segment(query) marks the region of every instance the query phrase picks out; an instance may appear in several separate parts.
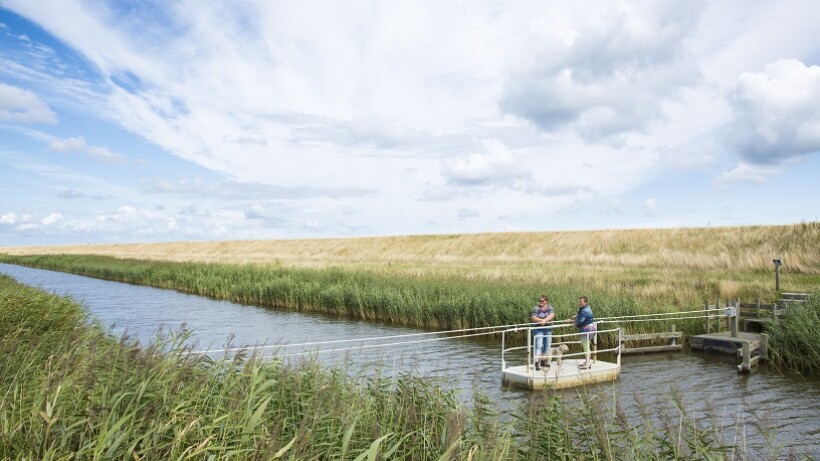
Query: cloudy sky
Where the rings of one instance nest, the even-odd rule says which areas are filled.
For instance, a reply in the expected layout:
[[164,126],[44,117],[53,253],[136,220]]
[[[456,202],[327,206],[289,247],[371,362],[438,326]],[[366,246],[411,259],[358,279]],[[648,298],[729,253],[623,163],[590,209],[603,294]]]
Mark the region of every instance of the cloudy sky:
[[380,235],[795,223],[820,219],[820,40],[816,39],[820,1],[625,2],[531,1],[357,1],[343,2],[246,0],[229,2],[163,1],[0,0],[0,245],[223,239],[339,237]]

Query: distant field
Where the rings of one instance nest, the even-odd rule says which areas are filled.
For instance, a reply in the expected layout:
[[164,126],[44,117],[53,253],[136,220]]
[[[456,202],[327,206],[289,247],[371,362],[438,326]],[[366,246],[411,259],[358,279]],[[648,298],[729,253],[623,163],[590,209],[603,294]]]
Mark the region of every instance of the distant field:
[[540,286],[548,293],[553,285],[571,285],[582,291],[588,289],[599,292],[627,290],[641,299],[675,305],[699,303],[707,297],[775,297],[772,258],[782,258],[782,288],[786,290],[810,290],[820,286],[820,221],[794,225],[741,227],[480,234],[296,240],[230,241],[23,247],[0,247],[0,253],[13,255],[54,254],[89,254],[149,260],[217,262],[235,264],[277,265],[281,267],[314,269],[341,268],[392,276],[444,277],[472,281],[512,282]]
[[[278,241],[193,242],[55,247],[0,248],[0,261],[164,288],[255,305],[344,316],[440,330],[524,323],[539,294],[547,294],[559,320],[569,318],[576,310],[578,296],[587,295],[597,318],[695,310],[719,297],[725,302],[739,298],[747,302],[759,297],[766,303],[776,300],[772,258],[782,258],[781,291],[820,292],[820,222],[791,225],[726,228],[494,234]],[[670,326],[661,320],[628,325],[629,333],[664,331]],[[808,320],[806,316],[782,338],[812,339],[817,320],[810,321],[805,332],[796,327]],[[701,331],[704,323],[699,318],[675,322],[679,330],[691,335]],[[808,364],[799,368],[816,370],[819,351],[813,351]]]

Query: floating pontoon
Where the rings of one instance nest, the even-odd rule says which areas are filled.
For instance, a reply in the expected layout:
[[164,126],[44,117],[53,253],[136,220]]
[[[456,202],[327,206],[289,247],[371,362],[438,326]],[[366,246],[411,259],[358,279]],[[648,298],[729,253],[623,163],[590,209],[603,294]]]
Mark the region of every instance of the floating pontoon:
[[[532,353],[532,336],[531,332],[535,327],[506,329],[502,334],[502,383],[531,389],[558,389],[574,387],[589,384],[613,381],[619,377],[621,369],[621,328],[596,332],[592,345],[597,345],[597,335],[604,334],[612,334],[617,335],[616,348],[598,351],[594,349],[591,366],[584,368],[578,367],[585,361],[584,352],[563,353],[560,362],[556,357],[552,357],[549,367],[535,368]],[[526,331],[527,337],[527,346],[521,346],[505,348],[507,333]],[[507,366],[506,356],[510,352],[523,350],[527,348],[526,363],[522,365]],[[578,333],[569,334],[553,335],[553,340],[570,339],[566,341],[553,343],[554,347],[564,344],[571,345],[580,344]],[[597,360],[597,352],[614,352],[617,359],[615,363]]]

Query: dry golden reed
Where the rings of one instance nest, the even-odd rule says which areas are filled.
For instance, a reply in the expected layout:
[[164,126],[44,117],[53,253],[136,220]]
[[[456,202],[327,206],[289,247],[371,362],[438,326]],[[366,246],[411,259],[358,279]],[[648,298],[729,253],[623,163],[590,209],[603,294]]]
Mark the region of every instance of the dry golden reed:
[[235,263],[275,263],[293,267],[362,267],[396,265],[405,270],[427,271],[445,268],[451,270],[466,267],[472,270],[486,268],[485,276],[503,278],[510,272],[519,273],[534,265],[571,265],[642,269],[757,270],[770,268],[772,257],[782,258],[790,272],[815,275],[820,273],[820,221],[791,225],[734,227],[579,231],[408,236],[324,239],[184,242],[55,246],[0,247],[0,253],[15,255],[48,254],[92,254],[128,258],[175,261],[201,261]]

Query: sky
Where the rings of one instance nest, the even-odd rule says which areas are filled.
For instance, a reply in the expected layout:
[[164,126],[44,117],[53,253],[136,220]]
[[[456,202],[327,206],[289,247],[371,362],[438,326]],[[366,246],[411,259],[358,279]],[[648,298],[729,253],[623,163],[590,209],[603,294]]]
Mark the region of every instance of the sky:
[[131,1],[0,0],[0,246],[201,240],[325,238],[392,235],[785,224],[820,220],[820,41],[816,32],[820,5],[816,0],[689,2],[415,0],[330,2],[150,0]]

